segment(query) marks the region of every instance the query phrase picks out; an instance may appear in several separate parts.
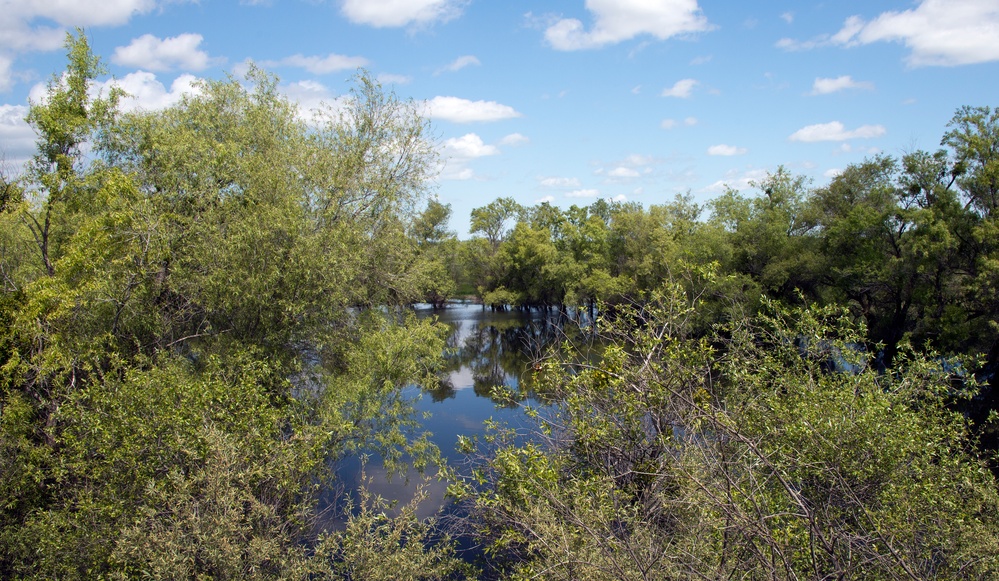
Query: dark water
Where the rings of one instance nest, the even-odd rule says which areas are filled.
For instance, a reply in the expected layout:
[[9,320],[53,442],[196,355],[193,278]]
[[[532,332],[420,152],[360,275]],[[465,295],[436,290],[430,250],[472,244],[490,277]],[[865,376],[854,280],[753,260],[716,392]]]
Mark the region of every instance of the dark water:
[[[432,433],[431,441],[439,447],[442,456],[451,466],[464,459],[455,449],[459,436],[473,437],[485,434],[484,423],[490,419],[527,432],[528,424],[520,406],[499,403],[490,397],[497,386],[527,390],[533,364],[549,343],[565,339],[564,329],[572,327],[563,314],[536,311],[526,312],[517,311],[495,312],[473,303],[449,303],[446,309],[434,310],[429,305],[417,305],[416,310],[418,317],[434,317],[451,328],[444,371],[439,389],[428,391],[415,387],[407,388],[406,393],[414,402],[418,414],[428,413],[422,421],[423,429]],[[433,478],[427,479],[414,471],[390,477],[377,458],[371,458],[363,468],[363,476],[369,491],[384,498],[406,503],[412,499],[419,485],[424,486],[429,496],[421,505],[417,517],[431,517],[448,503],[445,497],[446,484]],[[362,481],[361,462],[351,458],[337,471],[344,491],[356,491]],[[529,396],[525,403],[537,405]]]

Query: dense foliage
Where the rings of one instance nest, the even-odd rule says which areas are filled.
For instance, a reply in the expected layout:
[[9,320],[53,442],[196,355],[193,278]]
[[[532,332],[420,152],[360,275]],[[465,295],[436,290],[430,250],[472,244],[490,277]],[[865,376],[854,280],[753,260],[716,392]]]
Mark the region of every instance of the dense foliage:
[[569,349],[554,353],[540,364],[538,389],[555,403],[529,412],[537,421],[535,436],[527,442],[514,431],[498,428],[481,442],[464,441],[472,469],[454,470],[452,492],[466,501],[468,533],[482,540],[490,559],[485,569],[498,577],[517,579],[992,579],[999,574],[999,497],[993,475],[970,450],[966,419],[947,406],[956,393],[941,365],[905,349],[893,374],[880,374],[864,365],[864,354],[855,347],[865,337],[848,312],[838,308],[785,308],[768,301],[759,316],[742,318],[699,337],[697,312],[719,281],[711,270],[665,285],[640,305],[623,306],[603,326],[607,345],[597,362]]
[[[264,73],[252,70],[245,85],[233,79],[202,83],[197,94],[164,111],[119,115],[116,92],[93,98],[88,89],[100,66],[81,36],[68,39],[68,70],[50,82],[47,97],[33,105],[28,119],[38,132],[38,152],[25,175],[8,187],[0,220],[1,319],[0,358],[0,577],[77,578],[149,576],[159,578],[267,578],[363,571],[388,550],[422,554],[432,529],[405,514],[392,524],[378,520],[374,498],[341,533],[320,534],[316,512],[319,489],[330,486],[338,458],[365,451],[378,451],[390,462],[409,452],[425,460],[433,456],[399,390],[410,383],[431,381],[445,344],[440,327],[371,307],[406,303],[419,296],[428,269],[407,232],[435,161],[420,116],[362,75],[342,108],[316,112],[317,124],[306,126]],[[397,575],[430,579],[459,566],[444,544],[420,560],[397,559]]]
[[[91,93],[101,65],[81,33],[67,40],[68,66],[27,116],[38,135],[38,152],[23,174],[0,181],[0,578],[442,579],[462,577],[580,579],[990,579],[999,577],[999,490],[996,479],[999,342],[999,110],[967,107],[956,112],[937,151],[871,157],[818,188],[781,168],[760,182],[753,197],[731,190],[701,207],[688,195],[654,207],[599,201],[587,207],[524,206],[504,197],[473,211],[468,241],[447,230],[451,209],[426,195],[436,159],[421,115],[361,72],[351,96],[304,119],[265,72],[253,68],[244,80],[202,81],[196,93],[164,111],[120,113],[118,91]],[[485,554],[476,571],[435,521],[418,520],[415,504],[395,508],[361,490],[345,515],[322,515],[319,492],[337,489],[336,468],[347,456],[376,452],[390,468],[437,459],[401,388],[416,383],[445,398],[446,328],[406,314],[404,305],[426,301],[440,308],[456,294],[474,294],[493,308],[558,309],[584,322],[585,332],[572,335],[553,325],[545,333],[567,339],[531,366],[533,434],[494,427],[484,440],[461,440],[470,463],[440,469],[464,510],[451,529]],[[477,350],[452,350],[451,365],[471,360],[476,392],[489,393],[512,363],[481,357],[500,340],[493,332],[470,337]]]

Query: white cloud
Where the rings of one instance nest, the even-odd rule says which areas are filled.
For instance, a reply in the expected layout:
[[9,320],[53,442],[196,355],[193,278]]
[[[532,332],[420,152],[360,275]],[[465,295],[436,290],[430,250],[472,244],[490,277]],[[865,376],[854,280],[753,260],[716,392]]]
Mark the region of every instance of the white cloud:
[[705,55],[703,56],[699,56],[694,58],[690,61],[690,65],[695,66],[702,65],[707,63],[711,61],[713,57],[712,55]]
[[843,124],[837,121],[827,123],[811,125],[802,128],[790,135],[788,140],[803,142],[836,141],[843,141],[851,139],[878,137],[885,134],[886,130],[882,125],[864,125],[853,130],[846,130]]
[[265,67],[292,67],[301,68],[315,75],[323,75],[338,71],[355,69],[366,66],[369,62],[366,58],[355,56],[347,56],[332,53],[323,57],[317,56],[305,56],[301,54],[297,54],[278,60],[262,61],[261,65]]
[[378,82],[384,85],[404,85],[412,82],[412,77],[404,75],[383,73],[376,76]]
[[410,25],[428,25],[437,22],[445,22],[459,16],[466,0],[341,0],[341,12],[347,19],[356,24],[362,24],[378,27],[402,27]]
[[723,144],[710,146],[707,150],[707,154],[714,156],[730,156],[741,155],[747,153],[747,148]]
[[577,189],[579,190],[574,190],[565,194],[566,197],[573,198],[597,198],[600,194],[599,190],[595,189]]
[[783,38],[776,45],[786,50],[805,50],[832,45],[849,47],[880,42],[902,42],[910,51],[905,61],[911,66],[953,66],[995,61],[999,60],[999,44],[996,40],[999,29],[999,4],[991,0],[921,0],[914,9],[884,12],[868,22],[858,16],[849,17],[838,32],[832,35],[825,34],[806,41]]
[[780,15],[780,18],[789,24],[792,24],[794,20],[794,13],[789,11],[790,12],[785,12]]
[[539,180],[541,186],[549,188],[579,188],[583,184],[576,178],[554,177],[546,177]]
[[461,159],[471,159],[499,154],[499,150],[495,146],[485,144],[480,136],[474,133],[469,133],[463,136],[446,140],[443,145],[444,149],[450,156]]
[[453,167],[449,165],[440,173],[440,179],[458,181],[465,181],[473,179],[475,175],[472,169],[465,167]]
[[717,181],[704,188],[703,191],[708,192],[719,193],[724,192],[728,187],[737,190],[744,190],[753,187],[753,184],[758,183],[766,177],[768,173],[766,169],[750,169],[745,171],[733,170],[726,172],[725,178]]
[[518,146],[526,144],[530,142],[529,138],[519,133],[513,133],[503,137],[500,141],[500,145]]
[[634,178],[640,176],[639,172],[632,168],[626,167],[616,167],[607,173],[608,176],[614,178]]
[[65,39],[65,29],[42,26],[31,28],[26,23],[15,20],[0,20],[0,47],[16,52],[37,51],[50,51],[58,49],[63,46]]
[[522,115],[511,107],[492,101],[473,101],[451,96],[438,96],[427,102],[429,116],[438,119],[459,123],[497,121],[519,117]]
[[[664,119],[660,124],[663,129],[672,129],[678,125],[678,121],[674,119]],[[688,126],[693,126],[697,124],[698,120],[693,117],[687,117],[682,121],[683,125]]]
[[612,198],[610,198],[610,201],[614,202],[618,202],[622,203],[627,201],[628,197],[624,194],[618,194],[618,195]]
[[147,13],[157,6],[157,1],[151,0],[4,0],[3,7],[6,17],[27,22],[40,18],[51,20],[62,26],[111,26],[125,24],[133,15]]
[[818,95],[827,94],[849,89],[861,89],[872,90],[874,87],[873,83],[865,81],[854,81],[851,76],[847,75],[834,78],[816,78],[813,84],[812,95]]
[[[124,24],[134,15],[148,13],[158,6],[158,0],[0,0],[0,48],[9,51],[6,58],[13,58],[18,53],[33,51],[50,51],[60,49],[65,41],[66,27],[74,26],[87,28],[102,26],[114,26]],[[39,20],[48,22],[39,24]]]
[[440,74],[444,72],[456,72],[469,66],[478,66],[482,64],[475,56],[469,55],[465,55],[460,57],[459,57],[454,61],[436,71],[435,74]]
[[656,159],[651,156],[649,156],[638,154],[630,154],[623,160],[622,165],[636,166],[638,167],[650,165],[656,163]]
[[204,38],[199,34],[185,33],[177,36],[160,39],[150,34],[146,34],[133,40],[128,46],[116,48],[111,59],[116,64],[153,71],[167,71],[177,69],[200,71],[220,60],[209,57],[207,53],[198,48]]
[[693,89],[700,83],[693,79],[684,79],[676,82],[673,86],[662,91],[661,96],[667,97],[686,98],[690,97]]
[[[25,120],[28,110],[28,106],[2,104],[0,108],[0,160],[6,165],[12,166],[21,164],[28,160],[35,151],[35,133]],[[1,170],[15,172],[15,168],[0,166]]]
[[830,179],[834,178],[841,174],[843,170],[839,168],[831,168],[822,173],[824,177]]
[[596,48],[628,40],[640,35],[647,34],[663,40],[676,36],[710,30],[712,26],[703,15],[696,0],[586,0],[586,8],[593,15],[594,23],[590,30],[586,30],[583,23],[577,19],[559,19],[546,29],[545,38],[554,49],[567,51]]
[[298,105],[298,117],[307,123],[313,124],[329,120],[339,107],[343,106],[342,97],[337,96],[323,84],[313,80],[304,80],[287,84],[280,87],[281,92],[289,99]]
[[13,85],[13,78],[12,69],[13,59],[0,53],[0,92],[5,92],[11,89]]
[[534,205],[545,203],[551,204],[555,202],[555,197],[551,195],[547,195],[534,201]]
[[[119,87],[128,94],[121,102],[122,109],[126,111],[142,110],[147,111],[164,109],[178,103],[185,94],[198,95],[197,78],[189,74],[180,75],[172,82],[169,90],[157,78],[155,74],[145,71],[138,71],[128,74],[119,79],[113,79],[93,85],[92,91],[106,93],[113,86]],[[41,86],[37,85],[36,90]]]
[[848,46],[885,41],[901,42],[912,51],[906,60],[910,66],[951,66],[986,62],[999,60],[999,4],[992,0],[923,0],[916,8],[898,12],[893,11],[885,12],[868,22],[856,17],[847,20],[840,32],[833,36],[834,42]]

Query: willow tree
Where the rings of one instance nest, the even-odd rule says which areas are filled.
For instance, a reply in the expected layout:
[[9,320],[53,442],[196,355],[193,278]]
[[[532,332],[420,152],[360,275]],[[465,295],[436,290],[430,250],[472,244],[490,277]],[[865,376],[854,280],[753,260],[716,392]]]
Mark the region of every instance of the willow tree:
[[[28,119],[39,133],[39,152],[21,184],[25,195],[5,201],[2,214],[4,290],[0,298],[0,496],[0,576],[52,578],[153,577],[267,578],[329,573],[402,548],[396,534],[410,538],[409,554],[422,553],[425,529],[413,520],[383,527],[376,520],[316,539],[319,490],[332,484],[337,458],[376,449],[391,463],[407,452],[432,452],[416,432],[401,386],[429,380],[444,346],[441,330],[432,324],[386,318],[378,310],[353,307],[407,300],[418,289],[409,270],[410,247],[396,245],[421,198],[434,161],[424,122],[411,104],[388,94],[363,73],[342,106],[317,112],[309,125],[278,91],[276,79],[253,69],[244,84],[234,79],[203,82],[177,105],[161,111],[119,114],[116,93],[94,99],[88,89],[101,69],[82,33],[67,40],[69,64],[64,75],[53,78],[46,98],[32,104]],[[453,567],[445,545],[438,547],[433,566]],[[433,577],[439,570],[423,565],[413,576]]]

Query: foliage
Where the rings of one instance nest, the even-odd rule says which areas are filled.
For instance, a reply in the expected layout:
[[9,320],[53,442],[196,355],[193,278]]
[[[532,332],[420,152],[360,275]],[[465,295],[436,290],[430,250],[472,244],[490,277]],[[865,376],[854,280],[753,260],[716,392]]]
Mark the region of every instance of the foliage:
[[997,514],[999,499],[991,473],[969,450],[966,420],[946,407],[953,385],[938,363],[911,352],[892,376],[866,369],[855,374],[829,372],[825,363],[832,352],[852,360],[850,346],[863,341],[862,331],[843,310],[815,307],[789,309],[772,302],[759,317],[735,323],[708,340],[691,335],[703,297],[674,282],[601,327],[610,344],[595,364],[570,353],[554,354],[542,364],[539,379],[555,402],[551,410],[536,412],[537,430],[529,442],[501,430],[492,436],[492,448],[452,491],[470,503],[470,528],[487,540],[492,560],[510,578],[591,579],[756,578],[991,578],[999,572]]
[[[50,82],[48,96],[32,105],[28,118],[39,133],[39,152],[23,180],[5,190],[0,255],[4,284],[0,300],[0,497],[0,576],[26,578],[303,578],[320,559],[306,548],[315,541],[318,491],[333,484],[337,459],[372,451],[397,464],[407,457],[423,465],[437,454],[420,433],[402,388],[413,383],[431,384],[444,347],[442,327],[400,316],[392,307],[422,293],[417,246],[408,233],[434,159],[414,106],[385,93],[364,73],[342,110],[317,112],[318,125],[305,126],[292,105],[277,93],[277,80],[251,69],[246,87],[235,79],[202,82],[198,92],[165,111],[117,114],[118,92],[93,99],[87,89],[101,69],[81,33],[67,38],[68,72]],[[413,536],[423,523],[386,523]],[[353,553],[344,553],[338,566],[350,567]],[[415,540],[405,554],[413,556],[423,546]]]

